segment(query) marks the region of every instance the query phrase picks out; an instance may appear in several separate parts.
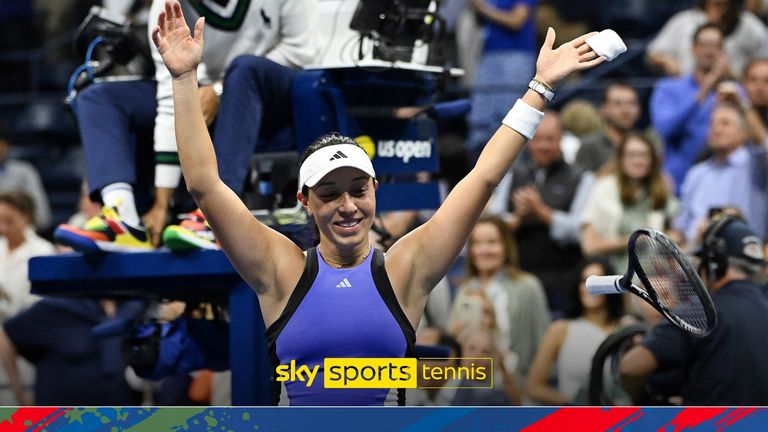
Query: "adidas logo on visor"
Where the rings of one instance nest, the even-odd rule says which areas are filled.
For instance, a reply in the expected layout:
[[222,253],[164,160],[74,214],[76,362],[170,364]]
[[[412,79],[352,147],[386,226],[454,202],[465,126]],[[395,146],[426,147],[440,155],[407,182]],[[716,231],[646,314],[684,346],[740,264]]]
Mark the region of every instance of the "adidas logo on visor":
[[349,158],[345,154],[340,151],[338,151],[328,160],[331,161],[343,158]]

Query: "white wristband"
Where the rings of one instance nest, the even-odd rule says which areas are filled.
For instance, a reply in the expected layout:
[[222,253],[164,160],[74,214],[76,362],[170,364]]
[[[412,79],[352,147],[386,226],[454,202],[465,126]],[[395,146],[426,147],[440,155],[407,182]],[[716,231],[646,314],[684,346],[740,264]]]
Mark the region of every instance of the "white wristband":
[[544,113],[530,106],[521,99],[517,99],[515,104],[505,117],[501,123],[511,128],[530,140],[536,132],[539,125],[543,118]]

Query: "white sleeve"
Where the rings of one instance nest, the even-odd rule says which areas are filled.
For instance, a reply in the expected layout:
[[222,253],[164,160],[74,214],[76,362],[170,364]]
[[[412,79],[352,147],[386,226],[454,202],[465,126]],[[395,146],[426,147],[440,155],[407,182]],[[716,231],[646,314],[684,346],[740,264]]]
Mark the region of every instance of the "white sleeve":
[[486,212],[498,215],[505,215],[509,213],[508,203],[510,191],[512,186],[513,172],[511,168],[502,179],[494,191],[485,209]]
[[594,174],[590,172],[585,172],[581,177],[568,212],[557,211],[553,211],[552,223],[550,225],[550,237],[561,244],[578,243],[580,237],[581,219],[582,213],[589,199],[592,188],[595,178]]
[[[155,75],[157,83],[157,112],[154,129],[154,148],[156,156],[155,169],[155,186],[165,188],[176,188],[180,182],[181,174],[181,169],[178,163],[177,146],[175,137],[172,89],[172,80],[170,74],[165,66],[159,53],[153,42],[150,42],[150,48],[156,71]],[[150,41],[152,41],[151,31],[156,24],[158,15],[163,8],[164,0],[153,0],[150,10],[148,30]],[[158,160],[162,155],[166,157]],[[175,155],[175,162],[172,161]]]
[[691,41],[680,39],[685,39],[684,31],[688,26],[684,23],[687,19],[687,11],[683,11],[671,17],[665,24],[659,32],[647,46],[647,54],[663,54],[671,56],[677,59],[681,58],[678,52],[682,49],[689,49]]
[[292,67],[301,68],[314,62],[318,53],[317,37],[312,18],[317,10],[316,0],[285,0],[280,3],[281,23],[280,40],[264,57],[283,65]]

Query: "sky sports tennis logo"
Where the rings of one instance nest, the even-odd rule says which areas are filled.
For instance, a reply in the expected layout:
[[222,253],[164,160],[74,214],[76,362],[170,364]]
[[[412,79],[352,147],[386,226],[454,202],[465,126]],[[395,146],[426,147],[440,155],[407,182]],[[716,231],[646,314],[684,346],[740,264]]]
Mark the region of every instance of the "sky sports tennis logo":
[[317,384],[318,377],[322,374],[322,385],[326,388],[435,388],[445,387],[493,388],[493,360],[489,358],[429,358],[425,359],[405,358],[325,358],[321,369],[320,365],[300,365],[294,360],[276,367],[276,381],[281,382],[303,382],[307,388]]

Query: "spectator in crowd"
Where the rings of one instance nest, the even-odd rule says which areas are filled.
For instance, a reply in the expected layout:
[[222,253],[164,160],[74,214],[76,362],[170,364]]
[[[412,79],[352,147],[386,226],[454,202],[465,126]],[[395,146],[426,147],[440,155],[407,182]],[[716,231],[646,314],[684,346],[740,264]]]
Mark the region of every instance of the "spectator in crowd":
[[559,145],[562,135],[562,127],[557,114],[547,111],[538,130],[528,145],[530,160],[526,162],[519,161],[512,167],[511,186],[508,193],[502,188],[496,193],[507,198],[505,210],[512,213],[506,220],[515,234],[521,251],[519,255],[521,269],[532,273],[540,279],[546,291],[550,310],[557,315],[565,310],[566,287],[571,286],[578,279],[578,267],[581,257],[578,241],[579,231],[579,218],[594,178],[591,174],[583,174],[563,161]]
[[649,45],[647,50],[648,60],[652,65],[658,67],[665,75],[684,76],[695,72],[697,68],[695,54],[691,52],[689,42],[698,27],[709,22],[720,28],[724,37],[724,52],[730,60],[733,70],[739,76],[753,57],[766,54],[768,47],[768,29],[754,14],[743,9],[743,0],[700,0],[698,7],[682,11],[673,16]]
[[730,76],[728,60],[723,51],[723,31],[715,24],[704,24],[694,32],[692,52],[695,62],[694,72],[681,77],[660,79],[656,84],[650,100],[650,112],[653,126],[663,140],[665,152],[664,166],[675,181],[675,189],[677,193],[687,172],[705,147],[709,121],[716,98],[715,91],[719,83],[725,80]]
[[472,110],[469,115],[470,136],[468,140],[470,159],[474,163],[482,150],[483,146],[496,130],[495,119],[501,118],[506,114],[510,102],[525,89],[534,68],[536,55],[533,17],[536,0],[471,0],[471,4],[483,22],[485,38],[481,57],[475,73],[474,87],[472,91]]
[[[230,16],[220,10],[196,3],[183,2],[184,13],[192,19],[206,15],[206,45],[200,75],[200,99],[208,127],[217,119],[213,134],[220,171],[226,184],[240,195],[243,191],[252,155],[260,137],[270,137],[291,123],[291,89],[295,70],[312,62],[317,50],[312,38],[311,16],[313,0],[265,1],[258,5],[239,0]],[[81,112],[89,106],[96,110],[91,117],[80,119],[81,125],[88,122],[92,135],[83,130],[89,183],[94,193],[100,190],[106,211],[83,229],[67,226],[59,227],[56,238],[81,250],[83,244],[108,250],[144,250],[152,248],[144,228],[151,229],[155,245],[166,222],[170,198],[181,178],[175,139],[171,78],[158,53],[153,46],[157,84],[146,82],[142,91],[122,98],[115,93],[124,94],[130,90],[102,86],[82,95],[78,103]],[[151,129],[148,142],[154,142],[155,158],[154,182],[156,191],[154,204],[142,222],[137,213],[132,185],[141,171],[135,169],[136,156],[131,145],[138,130],[145,134]],[[163,241],[174,249],[218,247],[202,213],[197,210],[190,213],[181,225],[167,228],[163,234]],[[120,111],[135,110],[142,115],[140,128],[132,124],[139,115],[111,115],[108,108],[118,109],[127,103],[131,106]],[[164,0],[153,0],[149,20],[153,23],[164,6]],[[276,150],[291,148],[294,143],[284,140],[273,140],[264,145]],[[104,151],[104,143],[115,143],[115,151]],[[112,232],[112,227],[123,225],[122,232]]]
[[[620,372],[633,377],[650,374],[648,381],[656,394],[681,396],[684,405],[768,405],[768,345],[764,331],[768,326],[768,300],[751,278],[760,273],[765,265],[762,242],[745,224],[733,218],[716,218],[705,233],[700,257],[703,261],[699,272],[710,292],[717,314],[718,326],[706,337],[694,337],[665,321],[654,327],[641,343],[630,350],[620,359]],[[679,384],[670,387],[669,383]]]
[[674,228],[684,234],[685,239],[690,242],[694,239],[699,224],[706,221],[710,212],[725,206],[737,207],[744,215],[749,227],[763,239],[766,234],[766,222],[768,215],[768,198],[765,193],[768,188],[768,151],[765,140],[749,146],[750,128],[739,106],[729,103],[723,103],[718,105],[713,113],[709,133],[709,147],[713,154],[710,158],[694,166],[686,177],[682,187],[681,202],[681,211],[674,223]]
[[111,300],[46,298],[4,323],[0,330],[0,354],[5,370],[11,378],[11,383],[18,405],[29,405],[33,400],[24,390],[18,377],[16,358],[17,352],[37,367],[34,389],[34,401],[36,405],[140,405],[141,394],[132,390],[126,380],[126,364],[121,354],[122,336],[114,336],[98,339],[90,333],[93,327],[117,316],[132,319],[138,318],[144,310],[140,301],[130,301],[118,303]]
[[756,110],[759,117],[764,125],[768,124],[768,58],[756,58],[749,63],[745,69],[742,79],[742,83],[748,99],[749,105]]
[[34,201],[35,210],[34,221],[34,225],[39,229],[44,229],[50,224],[51,214],[48,198],[37,170],[29,163],[12,158],[10,154],[11,148],[11,142],[9,137],[5,133],[1,125],[0,128],[0,192],[17,191],[23,191],[30,195]]
[[[460,286],[452,315],[456,315],[465,305],[464,297],[476,293],[481,293],[490,301],[499,333],[498,344],[502,350],[516,353],[519,359],[519,370],[524,376],[527,372],[539,342],[549,323],[549,316],[545,294],[540,282],[534,275],[521,271],[518,265],[518,248],[505,222],[498,216],[483,216],[479,220],[469,236],[467,270],[469,279]],[[486,322],[478,322],[476,317],[475,321],[467,324],[480,325]],[[478,317],[489,315],[476,313]]]
[[479,381],[465,380],[461,384],[463,388],[458,391],[451,405],[460,406],[521,405],[521,396],[515,375],[517,356],[513,353],[504,353],[496,345],[493,335],[489,330],[479,327],[469,327],[459,335],[458,340],[461,344],[462,356],[461,365],[471,369],[473,363],[483,364],[478,359],[492,358],[493,373],[488,378],[493,375],[493,388],[468,388],[474,384],[481,385],[489,381]]
[[[53,245],[38,236],[33,229],[35,214],[34,200],[26,193],[18,191],[0,193],[0,323],[4,322],[31,306],[38,298],[30,293],[30,283],[28,279],[28,262],[31,257],[51,254],[55,252]],[[16,403],[7,385],[10,378],[3,373],[0,377],[0,383],[6,384],[0,394],[0,402],[4,405],[12,405]],[[26,386],[31,386],[33,379],[33,370],[28,363],[23,362],[20,368],[21,382]]]
[[635,133],[629,133],[618,146],[616,163],[607,169],[607,173],[596,180],[581,218],[582,251],[588,256],[607,256],[614,268],[625,269],[628,263],[627,250],[627,242],[632,232],[641,227],[650,227],[660,230],[664,230],[675,213],[677,206],[677,201],[671,193],[661,172],[660,159],[657,148],[646,136]]
[[596,133],[584,138],[581,146],[576,156],[576,165],[583,169],[595,172],[616,154],[616,149],[630,131],[634,129],[641,113],[641,108],[637,92],[631,85],[621,82],[614,82],[605,89],[600,107],[600,114],[602,121],[602,129]]
[[[616,273],[613,268],[607,261],[593,259],[586,262],[582,268],[580,282],[574,285],[572,290],[574,298],[565,319],[556,321],[550,326],[541,342],[529,374],[527,384],[527,396],[535,402],[549,405],[586,404],[586,400],[592,359],[595,352],[604,339],[615,330],[623,313],[623,299],[621,295],[604,295],[594,296],[588,293],[585,283],[587,277],[591,275],[611,275]],[[556,368],[557,386],[553,387],[549,384],[552,368]]]
[[[510,405],[510,400],[519,404],[519,393],[513,373],[507,373],[503,365],[496,371],[500,376],[494,388],[488,389],[488,383],[491,375],[489,371],[486,379],[480,382],[471,380],[464,376],[452,376],[448,373],[443,374],[438,378],[427,379],[423,374],[419,374],[419,388],[407,390],[408,406],[491,406]],[[483,328],[470,328],[463,334],[465,338],[462,345],[453,337],[435,328],[427,328],[417,333],[417,345],[422,346],[437,346],[448,350],[447,360],[419,360],[420,367],[450,367],[455,370],[466,365],[467,357],[494,357],[492,334]],[[468,348],[469,352],[464,352],[464,346]]]
[[53,254],[55,250],[52,244],[37,235],[34,230],[35,206],[34,202],[28,194],[18,191],[0,193],[0,321],[4,321],[30,306],[38,299],[30,294],[30,283],[27,276],[27,262],[33,256]]
[[560,113],[561,120],[564,131],[560,144],[561,152],[566,163],[570,164],[574,163],[581,146],[584,138],[597,132],[602,128],[602,121],[597,110],[591,102],[583,99],[573,99],[564,105]]

